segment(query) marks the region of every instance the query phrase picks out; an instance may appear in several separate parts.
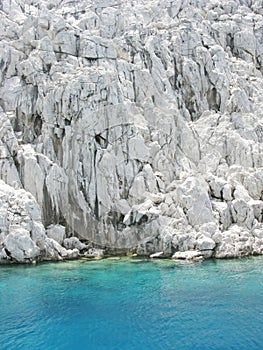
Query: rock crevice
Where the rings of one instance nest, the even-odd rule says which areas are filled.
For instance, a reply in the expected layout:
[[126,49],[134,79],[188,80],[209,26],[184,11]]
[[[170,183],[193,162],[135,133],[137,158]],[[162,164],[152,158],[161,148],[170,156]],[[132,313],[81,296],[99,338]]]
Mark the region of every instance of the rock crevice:
[[[136,252],[142,255],[186,257],[235,257],[263,253],[263,100],[263,17],[262,2],[201,0],[164,1],[114,0],[52,1],[48,3],[36,1],[2,0],[0,11],[0,180],[0,198],[2,205],[0,215],[0,262],[27,262],[77,257],[81,252],[81,242],[77,243],[70,236],[92,243],[95,247],[113,252]],[[49,234],[56,225],[64,228],[67,241],[55,239]]]

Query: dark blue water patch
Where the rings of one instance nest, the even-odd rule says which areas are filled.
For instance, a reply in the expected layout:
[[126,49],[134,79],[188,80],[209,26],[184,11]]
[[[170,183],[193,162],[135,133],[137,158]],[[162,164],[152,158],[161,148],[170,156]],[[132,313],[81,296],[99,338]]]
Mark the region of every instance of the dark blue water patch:
[[263,257],[223,261],[210,261],[192,263],[176,262],[167,260],[161,261],[108,260],[84,262],[79,261],[38,265],[34,267],[0,267],[0,349],[12,350],[45,349],[90,349],[179,349],[262,349],[263,339],[262,327],[263,323]]

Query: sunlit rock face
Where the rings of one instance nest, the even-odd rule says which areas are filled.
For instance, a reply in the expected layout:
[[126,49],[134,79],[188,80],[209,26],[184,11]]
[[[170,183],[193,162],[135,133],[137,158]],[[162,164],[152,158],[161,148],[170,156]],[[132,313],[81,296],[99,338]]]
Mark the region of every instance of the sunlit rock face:
[[[0,7],[0,83],[0,178],[16,193],[22,189],[30,193],[41,213],[39,224],[47,229],[52,224],[66,227],[66,237],[75,236],[93,242],[95,246],[114,252],[133,251],[146,256],[161,251],[163,256],[171,256],[178,251],[199,251],[206,257],[215,256],[219,258],[262,253],[263,249],[263,60],[263,1],[237,0],[208,1],[96,0],[70,1],[2,0]],[[44,234],[40,241],[32,238],[32,259],[41,259],[48,251],[42,244],[51,240]],[[1,247],[5,253],[7,235],[12,234],[8,242],[15,243],[20,232],[10,233],[1,210],[0,221],[5,237],[0,241]],[[23,217],[23,204],[16,213]],[[13,203],[9,201],[7,205],[11,212]],[[5,188],[1,182],[0,195]],[[57,249],[57,257],[64,255]],[[19,262],[24,260],[19,254]]]

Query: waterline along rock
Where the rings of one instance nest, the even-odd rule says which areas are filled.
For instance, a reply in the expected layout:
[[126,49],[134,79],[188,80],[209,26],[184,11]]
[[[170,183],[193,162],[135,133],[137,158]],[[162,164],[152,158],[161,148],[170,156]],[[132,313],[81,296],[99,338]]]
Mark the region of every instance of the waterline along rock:
[[96,248],[109,254],[134,253],[148,256],[162,251],[162,257],[236,257],[263,253],[263,1],[237,0],[230,1],[204,0],[153,1],[149,0],[61,0],[43,1],[2,0],[0,6],[0,203],[0,262],[28,262],[74,258]]

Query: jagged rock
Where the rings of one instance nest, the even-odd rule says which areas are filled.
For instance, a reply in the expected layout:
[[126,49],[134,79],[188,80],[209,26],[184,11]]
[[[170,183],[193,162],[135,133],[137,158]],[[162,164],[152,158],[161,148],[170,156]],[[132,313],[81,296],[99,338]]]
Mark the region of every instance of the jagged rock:
[[232,225],[228,230],[223,233],[222,238],[219,244],[215,250],[215,258],[235,258],[245,256],[252,254],[261,254],[262,252],[261,240],[256,239],[254,234],[252,235],[248,232],[244,228],[237,225]]
[[165,197],[164,194],[160,193],[150,193],[148,192],[144,194],[146,198],[150,200],[155,204],[159,204],[163,202]]
[[[44,227],[41,221],[41,217],[40,208],[31,194],[21,189],[14,189],[0,180],[0,202],[1,206],[0,217],[0,245],[1,249],[0,258],[0,262],[5,263],[32,263],[43,260],[58,260],[76,255],[76,252],[68,251],[64,248],[55,240],[47,237]],[[65,233],[65,227],[58,225],[53,225],[47,230],[52,235],[59,240]]]
[[233,222],[234,222],[242,226],[244,226],[243,225],[249,229],[253,227],[254,218],[254,214],[253,209],[248,203],[241,199],[237,199],[232,202],[232,210]]
[[79,251],[77,248],[69,249],[67,249],[63,247],[55,240],[51,238],[46,238],[45,243],[45,253],[43,257],[43,260],[59,260],[70,259],[68,260],[76,259],[80,256]]
[[76,249],[80,251],[81,251],[87,248],[87,247],[84,243],[80,242],[80,240],[76,237],[72,237],[64,239],[63,244],[63,246],[67,249]]
[[[66,258],[66,253],[60,245],[65,237],[61,229],[59,234],[47,229],[48,236],[57,240],[58,246],[47,237],[44,229],[58,224],[67,228],[67,233],[95,243],[95,246],[124,251],[137,250],[138,254],[148,255],[162,250],[167,256],[177,249],[181,251],[200,249],[198,245],[213,246],[200,241],[203,236],[216,242],[215,248],[203,250],[207,256],[212,253],[219,257],[261,254],[263,246],[259,232],[263,229],[262,198],[263,169],[262,84],[263,64],[262,3],[236,0],[217,2],[213,0],[160,2],[151,0],[117,1],[97,1],[89,0],[64,2],[53,0],[52,4],[42,1],[18,2],[14,0],[2,0],[0,15],[0,178],[5,182],[0,184],[0,261],[12,261],[5,250],[5,243],[12,225],[17,225],[28,232],[32,241],[40,250],[37,260]],[[71,249],[82,249],[79,244],[75,247],[72,240]]]
[[92,248],[88,250],[84,255],[85,257],[92,258],[99,258],[104,256],[105,252],[103,249]]
[[208,237],[203,236],[197,240],[197,249],[201,251],[209,250],[213,250],[214,249],[216,244],[215,244],[214,240]]
[[72,249],[73,250],[69,249],[67,251],[67,259],[71,260],[76,259],[79,257],[79,250],[76,248]]
[[28,231],[22,228],[15,227],[17,228],[12,228],[11,232],[9,233],[4,242],[5,252],[10,257],[12,261],[20,263],[32,262],[36,260],[40,255],[40,250],[32,240]]
[[148,222],[158,217],[159,213],[157,209],[153,207],[153,202],[149,199],[143,203],[139,205],[134,205],[130,211],[126,214],[123,220],[123,223],[127,226],[136,225],[140,225],[141,223]]
[[51,238],[46,238],[45,241],[45,251],[44,260],[62,260],[62,259],[67,257],[68,254],[66,249],[60,245],[57,241]]
[[185,208],[186,213],[189,223],[193,226],[213,221],[213,216],[211,203],[209,199],[208,192],[208,185],[202,177],[190,177],[180,185],[177,190],[179,203]]
[[215,257],[220,259],[221,258],[233,258],[240,257],[240,254],[236,251],[235,246],[234,244],[226,243],[227,242],[222,242],[216,252]]
[[[217,224],[214,222],[209,222],[204,224],[199,227],[199,231],[200,235],[204,235],[203,236],[212,238],[212,237],[214,234],[219,232],[219,230]],[[197,237],[200,238],[200,236]]]
[[215,213],[219,213],[218,214],[219,223],[221,224],[221,229],[224,230],[225,230],[232,224],[233,220],[231,211],[231,207],[228,203],[224,202],[220,202],[212,201],[212,206]]
[[51,238],[57,242],[58,242],[61,246],[63,242],[65,237],[65,227],[61,225],[51,225],[46,229],[46,233],[47,237]]
[[42,259],[42,252],[45,247],[45,231],[41,219],[40,208],[31,194],[21,189],[15,189],[0,180],[0,204],[1,208],[0,215],[0,245],[1,251],[0,258],[0,262],[11,262],[28,263],[40,260]]

